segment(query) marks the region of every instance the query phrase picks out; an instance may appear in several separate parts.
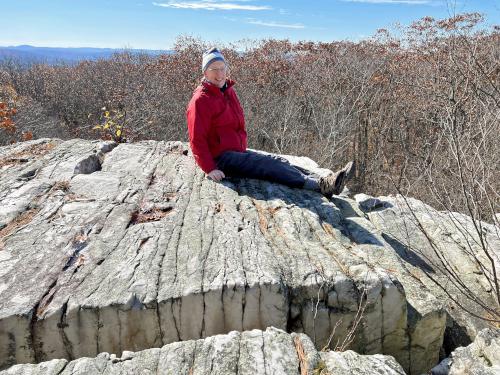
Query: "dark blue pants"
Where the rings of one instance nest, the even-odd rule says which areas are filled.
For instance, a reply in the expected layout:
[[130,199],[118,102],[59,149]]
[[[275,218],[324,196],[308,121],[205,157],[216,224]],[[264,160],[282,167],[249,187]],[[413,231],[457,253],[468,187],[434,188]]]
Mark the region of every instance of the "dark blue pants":
[[294,188],[306,188],[312,190],[319,190],[317,178],[313,177],[310,172],[303,169],[297,166],[293,166],[285,159],[276,155],[262,154],[249,150],[244,152],[226,151],[216,159],[217,168],[223,171],[226,176],[231,177],[238,177],[259,179],[282,184]]

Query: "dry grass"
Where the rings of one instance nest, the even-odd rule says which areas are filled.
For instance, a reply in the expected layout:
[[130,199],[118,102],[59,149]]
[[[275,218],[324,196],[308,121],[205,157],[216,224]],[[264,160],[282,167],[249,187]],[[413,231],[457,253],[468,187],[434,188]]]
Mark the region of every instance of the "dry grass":
[[41,144],[33,145],[23,150],[10,155],[8,157],[0,158],[0,167],[8,165],[17,165],[22,164],[28,162],[30,158],[35,157],[39,157],[43,156],[51,151],[56,145],[52,143],[45,143]]
[[2,250],[4,246],[3,240],[7,237],[14,233],[15,231],[20,229],[31,222],[33,218],[40,210],[39,208],[32,208],[22,213],[0,230],[0,250]]
[[159,208],[155,207],[146,211],[140,211],[132,213],[131,222],[132,225],[160,220],[164,217],[171,213],[173,209],[172,207],[164,208]]
[[16,165],[18,165],[27,162],[28,160],[24,158],[9,157],[7,158],[1,158],[0,161],[0,168],[5,166]]
[[326,233],[335,238],[335,233],[332,226],[328,223],[324,222],[322,223],[322,227]]
[[63,192],[65,192],[69,191],[70,183],[70,181],[66,180],[61,180],[63,181],[58,181],[52,186],[51,191],[55,191],[59,190]]
[[333,375],[328,370],[324,361],[322,359],[317,365],[317,367],[313,369],[313,375]]
[[75,194],[73,193],[69,193],[71,194],[66,194],[64,197],[65,201],[69,202],[78,201],[92,201],[95,199],[89,199],[82,195]]
[[266,209],[261,206],[255,199],[251,199],[257,211],[258,215],[259,223],[259,227],[260,229],[263,234],[267,233],[268,225],[268,221],[266,215]]
[[268,210],[271,216],[274,217],[275,213],[281,209],[283,207],[279,206],[277,207],[269,207]]
[[82,243],[86,242],[88,238],[86,234],[82,233],[81,233],[79,234],[78,234],[74,237],[73,242],[74,244],[78,243]]
[[78,268],[83,265],[85,264],[85,260],[86,260],[84,255],[79,255],[76,263],[76,268]]

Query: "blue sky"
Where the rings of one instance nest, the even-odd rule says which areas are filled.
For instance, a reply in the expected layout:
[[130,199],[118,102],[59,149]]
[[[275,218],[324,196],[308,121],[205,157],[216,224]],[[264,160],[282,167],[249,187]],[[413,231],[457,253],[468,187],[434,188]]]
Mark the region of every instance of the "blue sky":
[[357,40],[368,37],[379,28],[389,28],[396,22],[406,25],[417,19],[428,15],[438,18],[444,18],[456,13],[477,11],[484,14],[488,25],[500,24],[500,0],[310,0],[306,1],[286,0],[158,0],[154,1],[130,0],[0,0],[0,9],[2,13],[2,30],[0,34],[0,46],[27,44],[38,46],[63,47],[96,47],[160,49],[171,49],[178,35],[188,35],[212,42],[235,42],[246,38],[257,39],[272,37],[281,39],[322,41],[343,40]]

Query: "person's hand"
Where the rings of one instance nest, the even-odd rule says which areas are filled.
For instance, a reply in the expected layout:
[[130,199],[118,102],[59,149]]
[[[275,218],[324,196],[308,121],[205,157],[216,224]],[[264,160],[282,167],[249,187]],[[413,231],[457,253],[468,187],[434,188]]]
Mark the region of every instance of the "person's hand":
[[224,174],[221,170],[215,169],[208,173],[208,177],[217,182],[221,180],[226,177],[225,176]]

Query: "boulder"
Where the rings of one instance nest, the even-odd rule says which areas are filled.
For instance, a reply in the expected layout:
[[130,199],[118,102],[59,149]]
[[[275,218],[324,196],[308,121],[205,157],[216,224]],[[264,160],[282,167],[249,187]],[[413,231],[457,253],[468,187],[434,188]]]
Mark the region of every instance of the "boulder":
[[343,352],[338,352],[332,351],[319,353],[327,370],[327,374],[344,375],[370,375],[374,374],[385,375],[404,375],[406,374],[400,364],[396,362],[392,356],[378,354],[370,355],[362,355],[350,350]]
[[93,358],[82,358],[69,362],[64,359],[57,359],[34,365],[27,364],[14,366],[5,371],[0,372],[3,375],[30,375],[123,374],[139,374],[143,375],[154,374],[203,375],[209,374],[226,375],[236,374],[243,375],[265,374],[274,375],[315,375],[319,374],[354,375],[373,374],[373,370],[382,375],[398,375],[405,374],[402,368],[392,357],[380,355],[364,356],[349,351],[344,353],[330,352],[317,352],[308,336],[301,334],[289,334],[274,328],[269,328],[265,331],[256,330],[241,332],[233,331],[225,335],[218,335],[203,339],[172,343],[159,348],[149,349],[138,352],[125,352],[119,357],[114,354],[102,353]]
[[431,375],[496,375],[500,374],[500,329],[484,329],[478,333],[473,343],[465,347],[459,347],[452,352],[449,358],[444,359],[440,364],[431,370]]
[[[379,231],[397,254],[407,274],[413,276],[409,281],[417,287],[426,290],[443,302],[447,317],[447,324],[443,346],[447,355],[458,346],[467,346],[480,330],[490,327],[487,319],[498,317],[499,306],[494,277],[493,264],[497,273],[500,268],[500,228],[493,224],[471,219],[471,217],[453,211],[439,211],[415,199],[401,196],[378,197],[374,198],[360,193],[355,198],[359,205],[374,227],[374,231]],[[398,272],[397,277],[401,280],[410,299],[414,293],[409,293],[410,287]],[[389,258],[385,254],[376,264],[383,267]]]

